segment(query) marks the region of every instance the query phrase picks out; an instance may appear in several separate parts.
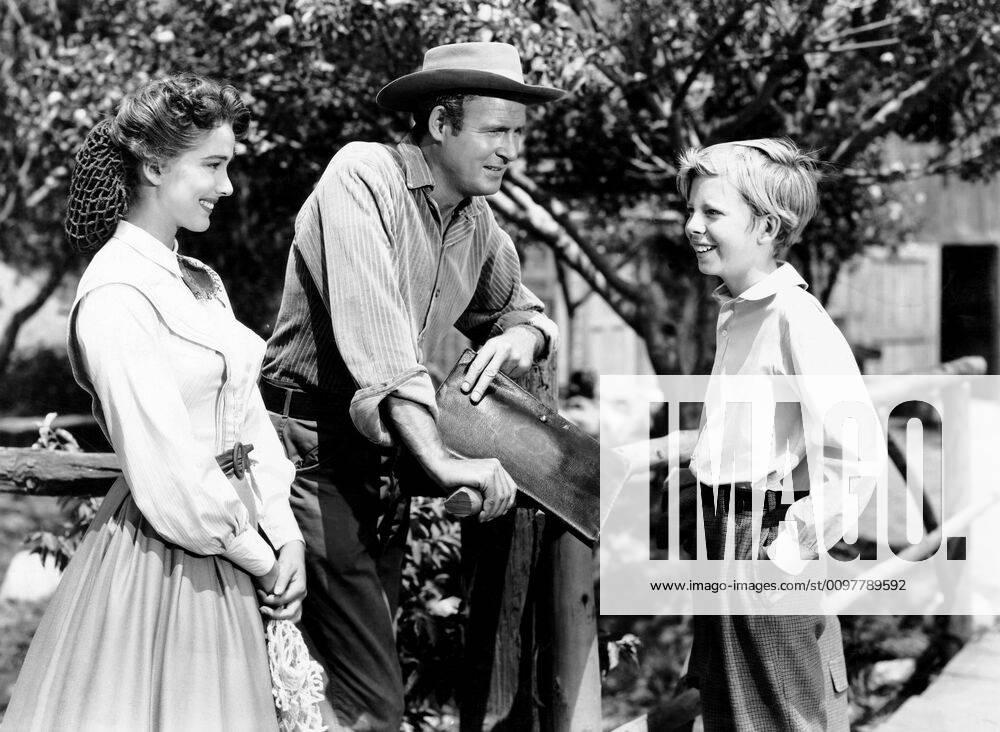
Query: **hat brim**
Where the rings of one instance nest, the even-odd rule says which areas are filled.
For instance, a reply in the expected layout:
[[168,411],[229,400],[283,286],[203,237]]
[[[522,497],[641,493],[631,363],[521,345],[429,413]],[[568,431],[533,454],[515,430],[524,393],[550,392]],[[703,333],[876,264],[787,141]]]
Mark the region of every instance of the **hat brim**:
[[523,84],[497,74],[483,71],[442,69],[415,72],[394,80],[381,89],[375,100],[382,107],[397,111],[414,111],[419,101],[427,96],[452,92],[465,92],[500,97],[528,105],[545,103],[557,100],[566,94],[565,90],[544,86]]

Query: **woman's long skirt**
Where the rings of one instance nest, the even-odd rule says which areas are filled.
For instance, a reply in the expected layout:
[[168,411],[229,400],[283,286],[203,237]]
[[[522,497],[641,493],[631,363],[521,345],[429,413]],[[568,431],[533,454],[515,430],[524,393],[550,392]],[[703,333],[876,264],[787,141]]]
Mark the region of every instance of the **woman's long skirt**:
[[93,525],[73,557],[32,641],[2,724],[4,730],[158,730],[277,730],[277,721],[271,692],[263,626],[250,575],[221,557],[194,555],[160,538],[138,510],[123,479],[118,481],[105,499]]

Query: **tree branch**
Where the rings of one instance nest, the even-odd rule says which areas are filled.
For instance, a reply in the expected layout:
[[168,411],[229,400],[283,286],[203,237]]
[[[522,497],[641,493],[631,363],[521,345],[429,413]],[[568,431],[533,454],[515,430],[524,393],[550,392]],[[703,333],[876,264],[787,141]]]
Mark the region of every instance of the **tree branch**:
[[566,271],[567,266],[563,260],[557,257],[555,263],[557,279],[566,309],[569,321],[574,318],[575,312],[582,301],[574,301],[570,290],[568,278]]
[[603,26],[598,20],[594,9],[591,2],[587,0],[569,0],[568,4],[575,14],[580,20],[588,25],[588,30],[593,33]]
[[24,207],[30,209],[35,207],[51,193],[55,190],[62,181],[62,177],[57,178],[50,176],[44,184],[30,194],[26,199]]
[[769,68],[765,79],[754,98],[737,113],[718,122],[711,132],[712,139],[726,139],[730,133],[739,130],[770,104],[775,93],[786,80],[788,73],[793,67],[793,59],[797,59],[800,54],[791,53],[789,49],[802,47],[807,34],[811,27],[809,21],[822,16],[826,3],[821,0],[813,0],[808,9],[800,16],[797,24],[791,33],[785,39],[784,48],[776,52],[776,56],[782,60]]
[[542,207],[532,201],[523,190],[509,188],[489,197],[490,204],[506,218],[526,230],[550,248],[558,258],[581,276],[590,288],[596,292],[632,327],[636,327],[636,305],[634,300],[612,287],[607,279],[583,250],[578,242]]
[[842,141],[829,160],[834,164],[844,164],[850,161],[872,141],[890,129],[891,125],[925,99],[947,80],[948,76],[958,67],[965,64],[982,50],[982,36],[977,36],[958,54],[929,76],[916,82],[886,103],[869,119],[858,126],[854,134]]
[[[920,164],[907,167],[901,165],[883,168],[873,171],[851,168],[845,169],[840,173],[842,177],[849,178],[860,185],[868,185],[878,183],[890,183],[914,180],[961,170],[965,166],[983,158],[990,153],[981,147],[975,153],[957,158],[948,159],[940,158]],[[994,136],[988,144],[994,144],[1000,141],[1000,136]]]
[[21,30],[26,30],[26,23],[18,8],[17,3],[13,0],[7,0],[8,11],[10,15],[16,22]]
[[0,223],[4,222],[10,215],[13,211],[17,196],[15,191],[10,191],[8,194],[0,211]]
[[711,55],[715,55],[718,46],[736,27],[745,14],[749,4],[744,2],[739,2],[730,15],[707,42],[704,49],[688,72],[673,98],[671,108],[671,114],[668,120],[672,147],[677,153],[689,145],[684,139],[683,121],[685,117],[690,117],[685,113],[689,110],[685,100],[691,87],[706,64]]
[[[675,177],[677,168],[655,153],[648,143],[640,137],[638,133],[633,133],[630,138],[640,153],[647,157],[648,161],[635,158],[631,159],[630,163],[641,172],[643,178],[655,181]],[[684,149],[680,147],[674,149]]]
[[[621,277],[618,272],[596,248],[587,239],[570,219],[568,210],[562,202],[540,188],[531,179],[516,171],[508,170],[504,180],[504,185],[515,200],[523,203],[526,209],[530,209],[532,203],[537,206],[565,232],[583,252],[591,262],[593,266],[608,281],[608,286],[616,290],[629,299],[635,299],[639,293],[639,287]],[[517,188],[524,193],[524,197],[518,196]]]
[[691,87],[710,57],[716,54],[718,45],[737,27],[749,7],[749,2],[737,2],[730,14],[707,42],[702,52],[692,65],[673,98],[672,110],[677,110],[682,106]]
[[787,60],[770,69],[764,82],[753,99],[736,114],[721,120],[712,131],[711,135],[712,139],[726,139],[731,131],[738,130],[755,118],[758,113],[768,106],[773,98],[775,92],[787,79],[786,72],[790,69],[790,64]]
[[572,318],[576,310],[581,306],[594,294],[593,290],[588,288],[579,298],[573,300],[568,276],[568,266],[564,260],[557,258],[555,261],[557,273],[557,278],[564,293],[565,302],[568,310],[568,315]]
[[858,26],[851,27],[841,30],[826,38],[817,38],[821,43],[831,43],[849,36],[855,35],[881,29],[890,26],[894,26],[898,23],[899,18],[895,16],[892,16]]
[[15,310],[3,332],[0,336],[0,378],[5,373],[12,356],[17,336],[24,323],[41,308],[58,287],[69,267],[69,260],[67,256],[63,256],[53,263],[46,277],[35,296],[19,309]]

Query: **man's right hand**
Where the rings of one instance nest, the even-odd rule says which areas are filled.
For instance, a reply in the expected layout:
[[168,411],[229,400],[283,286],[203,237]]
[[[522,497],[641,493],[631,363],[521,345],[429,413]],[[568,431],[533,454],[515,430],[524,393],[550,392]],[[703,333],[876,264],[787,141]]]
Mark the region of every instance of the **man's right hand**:
[[496,458],[464,459],[452,456],[444,446],[433,418],[427,409],[421,405],[390,394],[383,403],[383,414],[389,424],[393,426],[395,433],[422,466],[427,474],[441,487],[450,492],[462,487],[468,487],[478,491],[483,495],[484,503],[483,510],[480,514],[480,521],[487,521],[506,513],[514,504],[516,486],[513,480]]
[[479,491],[483,496],[484,501],[483,510],[479,515],[479,521],[489,521],[504,514],[513,507],[516,495],[516,484],[498,460],[494,458],[476,459],[465,459],[449,457],[434,465],[428,466],[431,476],[437,483],[448,491],[452,491],[462,487],[468,487]]

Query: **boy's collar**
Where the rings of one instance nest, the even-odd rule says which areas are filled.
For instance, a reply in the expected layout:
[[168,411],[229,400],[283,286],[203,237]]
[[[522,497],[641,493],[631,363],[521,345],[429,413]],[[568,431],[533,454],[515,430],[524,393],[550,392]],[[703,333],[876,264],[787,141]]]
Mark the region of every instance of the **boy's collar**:
[[764,278],[746,290],[739,297],[734,297],[724,283],[713,291],[713,297],[721,302],[737,299],[749,301],[758,301],[774,295],[780,291],[796,287],[808,289],[808,285],[791,264],[779,261],[779,267]]

